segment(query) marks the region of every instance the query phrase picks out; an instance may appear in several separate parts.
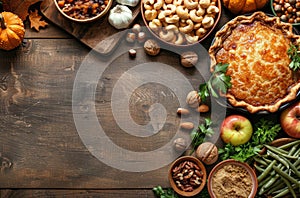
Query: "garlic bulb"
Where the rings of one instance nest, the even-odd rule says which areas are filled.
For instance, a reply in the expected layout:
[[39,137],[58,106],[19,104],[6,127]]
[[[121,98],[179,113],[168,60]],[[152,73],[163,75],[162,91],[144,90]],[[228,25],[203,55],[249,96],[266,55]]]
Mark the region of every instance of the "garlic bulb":
[[118,1],[116,2],[120,4],[129,6],[134,7],[141,1],[139,0],[115,0]]
[[114,27],[118,29],[120,29],[127,28],[131,22],[133,18],[132,12],[127,6],[123,5],[116,5],[115,7],[110,10],[110,13],[108,19],[109,23]]

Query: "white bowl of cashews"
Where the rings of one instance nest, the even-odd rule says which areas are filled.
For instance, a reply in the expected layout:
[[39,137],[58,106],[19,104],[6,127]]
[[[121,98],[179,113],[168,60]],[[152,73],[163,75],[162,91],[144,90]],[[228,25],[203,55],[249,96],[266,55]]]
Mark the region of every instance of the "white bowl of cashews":
[[157,38],[166,43],[177,46],[189,46],[200,42],[206,38],[212,31],[220,19],[221,13],[221,4],[220,0],[142,0],[141,7],[142,16],[145,23],[148,28]]

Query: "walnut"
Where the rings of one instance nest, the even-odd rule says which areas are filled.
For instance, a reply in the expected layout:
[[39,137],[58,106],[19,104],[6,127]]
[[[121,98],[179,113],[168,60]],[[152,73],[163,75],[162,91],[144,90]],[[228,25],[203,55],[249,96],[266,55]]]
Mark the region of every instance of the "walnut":
[[158,43],[154,40],[152,39],[147,40],[144,44],[144,48],[145,52],[149,55],[154,56],[158,55],[160,51],[160,47]]
[[185,67],[192,67],[196,65],[198,61],[198,56],[195,52],[189,51],[182,53],[180,59],[181,57],[180,61],[181,59],[181,64]]
[[189,92],[186,98],[186,103],[192,108],[198,108],[199,104],[201,103],[201,99],[197,91],[194,90],[194,91]]
[[196,151],[196,157],[200,160],[207,165],[210,165],[216,162],[218,158],[218,150],[216,146],[212,143],[208,142],[205,142],[198,146],[198,147]]

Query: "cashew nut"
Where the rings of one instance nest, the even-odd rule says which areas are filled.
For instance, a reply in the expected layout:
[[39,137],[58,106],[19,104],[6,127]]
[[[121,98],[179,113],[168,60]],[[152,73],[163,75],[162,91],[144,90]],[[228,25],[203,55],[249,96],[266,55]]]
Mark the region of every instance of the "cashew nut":
[[170,4],[174,1],[172,0],[165,0],[166,5],[167,4]]
[[206,10],[199,5],[196,13],[197,13],[198,16],[203,16],[205,14]]
[[165,18],[165,22],[169,23],[167,24],[173,23],[177,23],[179,20],[180,19],[178,15],[173,15]]
[[164,28],[168,31],[172,31],[176,33],[180,32],[179,31],[177,26],[173,24],[167,26]]
[[194,9],[190,11],[190,17],[193,22],[198,23],[202,22],[203,18],[200,14],[200,16],[198,16],[195,9]]
[[168,16],[172,14],[171,10],[163,10],[159,12],[158,17],[159,20],[163,20]]
[[213,26],[214,22],[214,21],[213,17],[209,16],[205,16],[202,22],[203,27],[207,29],[211,28]]
[[211,5],[207,8],[207,13],[210,14],[214,14],[219,13],[219,8],[215,6]]
[[200,22],[198,23],[194,23],[194,30],[195,30],[199,29],[202,25],[202,23]]
[[163,7],[164,10],[171,10],[173,14],[174,13],[176,12],[176,5],[170,4],[164,4]]
[[179,27],[179,31],[186,34],[191,32],[193,30],[194,26],[194,24],[192,20],[190,19],[189,18],[186,22],[187,25],[182,27]]
[[191,44],[194,43],[198,42],[199,37],[196,35],[189,34],[185,34],[185,38],[187,42]]
[[151,21],[156,18],[158,14],[156,10],[145,10],[144,16],[145,14],[145,18],[147,21]]
[[153,18],[153,20],[149,22],[149,25],[150,29],[156,32],[162,27],[162,24],[160,20],[155,18],[154,20]]
[[195,34],[200,38],[204,36],[206,34],[207,30],[208,29],[200,28],[196,30]]
[[197,0],[193,1],[195,0],[184,0],[184,6],[190,10],[193,9],[197,8],[198,4],[198,1]]
[[144,8],[147,10],[152,10],[153,9],[153,5],[155,2],[155,0],[145,0],[144,3]]
[[158,10],[162,8],[164,4],[164,0],[157,0],[155,4],[154,2],[153,8],[154,6],[154,9]]
[[202,8],[208,8],[211,2],[210,0],[200,0],[200,2],[199,3]]
[[175,37],[175,33],[172,31],[163,31],[163,30],[159,32],[159,37],[164,40],[166,41],[170,41]]
[[184,0],[173,0],[173,4],[177,6],[182,5],[183,1]]
[[189,11],[186,7],[182,6],[177,6],[176,9],[176,14],[182,19],[188,19],[189,17]]
[[174,44],[179,45],[183,44],[184,40],[185,42],[183,35],[180,33],[178,33],[176,38],[177,39],[173,41]]

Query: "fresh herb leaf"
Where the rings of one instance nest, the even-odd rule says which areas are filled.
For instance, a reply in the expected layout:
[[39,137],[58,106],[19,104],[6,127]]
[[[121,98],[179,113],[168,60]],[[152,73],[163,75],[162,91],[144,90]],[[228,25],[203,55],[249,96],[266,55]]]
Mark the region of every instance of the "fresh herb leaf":
[[159,198],[178,198],[180,197],[176,194],[177,193],[172,190],[174,189],[168,188],[166,190],[166,192],[161,186],[157,186],[152,189],[155,195]]
[[234,159],[243,162],[249,161],[258,154],[261,150],[264,144],[267,144],[273,141],[281,129],[280,124],[276,124],[272,121],[269,121],[264,119],[260,119],[255,125],[254,131],[250,140],[250,141],[242,145],[236,146],[234,146],[229,143],[224,146],[224,148],[220,148],[219,151],[222,160],[229,159]]
[[193,148],[192,152],[201,144],[206,140],[206,137],[211,137],[214,133],[214,131],[212,127],[212,122],[210,118],[205,118],[205,123],[199,125],[197,129],[195,129],[191,132],[191,136],[192,140],[191,144]]
[[209,95],[210,92],[212,96],[217,98],[218,96],[217,92],[215,90],[221,91],[222,93],[226,93],[227,89],[231,87],[231,83],[230,82],[231,80],[230,76],[228,76],[225,74],[229,65],[228,63],[222,64],[224,63],[219,63],[215,66],[214,71],[209,79],[206,83],[200,84],[198,93],[201,98],[202,102],[203,100],[204,102]]
[[300,51],[298,51],[298,49],[295,45],[291,44],[290,47],[287,52],[288,55],[291,60],[291,61],[289,65],[290,68],[295,71],[300,68]]

